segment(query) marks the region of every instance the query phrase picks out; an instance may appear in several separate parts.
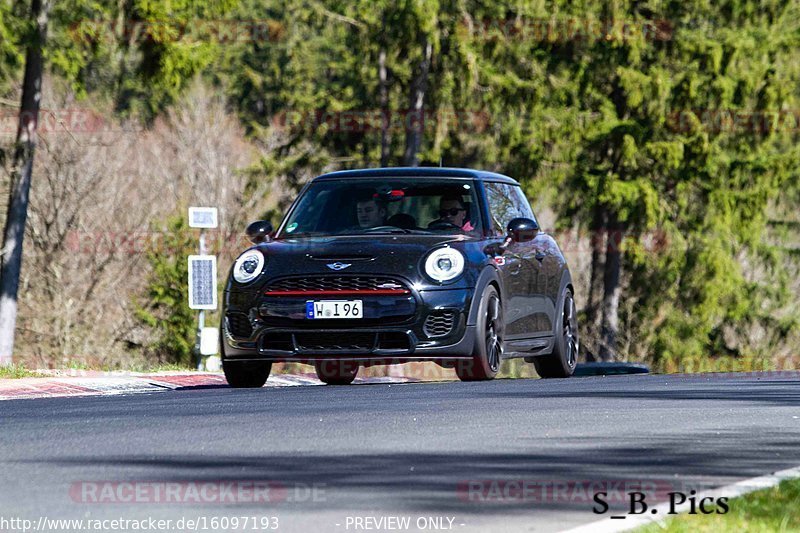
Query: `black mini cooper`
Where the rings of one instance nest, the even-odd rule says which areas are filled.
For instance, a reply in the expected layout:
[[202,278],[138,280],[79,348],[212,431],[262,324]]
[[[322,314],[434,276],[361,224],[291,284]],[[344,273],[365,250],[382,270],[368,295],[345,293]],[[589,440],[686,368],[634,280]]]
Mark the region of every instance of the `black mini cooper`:
[[568,266],[554,238],[541,231],[520,185],[509,177],[484,171],[438,168],[384,168],[330,173],[316,178],[303,189],[276,231],[264,220],[251,224],[246,231],[254,246],[237,257],[225,287],[221,339],[223,369],[232,387],[261,387],[267,379],[273,362],[296,361],[314,364],[319,379],[328,384],[350,384],[361,366],[430,360],[454,370],[462,381],[494,379],[504,358],[524,357],[545,378],[572,376],[579,347],[573,284]]

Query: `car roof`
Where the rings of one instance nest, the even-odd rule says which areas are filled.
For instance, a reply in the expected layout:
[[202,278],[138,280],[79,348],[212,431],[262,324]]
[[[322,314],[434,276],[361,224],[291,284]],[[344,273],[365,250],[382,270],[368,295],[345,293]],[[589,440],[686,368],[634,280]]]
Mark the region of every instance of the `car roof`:
[[485,171],[461,168],[421,167],[386,167],[367,169],[338,171],[325,174],[317,177],[312,181],[321,181],[348,178],[402,177],[440,177],[463,178],[502,182],[517,185],[517,181],[507,176],[501,174]]

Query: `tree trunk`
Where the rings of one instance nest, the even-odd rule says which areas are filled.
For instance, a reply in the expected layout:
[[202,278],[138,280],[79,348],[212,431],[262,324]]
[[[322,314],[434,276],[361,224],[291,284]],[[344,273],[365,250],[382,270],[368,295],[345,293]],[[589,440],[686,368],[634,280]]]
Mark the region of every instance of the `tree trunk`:
[[384,167],[388,166],[390,154],[391,136],[390,128],[391,124],[391,111],[389,107],[389,97],[388,78],[386,66],[386,52],[385,48],[381,48],[379,55],[379,72],[380,94],[379,94],[382,117],[381,128],[381,147],[380,166]]
[[606,244],[602,309],[602,335],[600,357],[602,361],[614,361],[617,357],[617,340],[619,328],[619,320],[618,313],[621,289],[620,285],[621,263],[621,245],[623,234],[620,227],[613,219],[608,226],[609,230],[606,239]]
[[17,310],[17,300],[21,268],[24,234],[26,222],[37,128],[42,92],[43,59],[42,52],[46,39],[50,0],[32,0],[31,17],[37,24],[27,49],[19,124],[10,177],[10,189],[2,252],[2,267],[0,267],[0,365],[12,363]]
[[[607,215],[600,207],[596,207],[590,230],[591,255],[590,278],[586,311],[586,326],[592,331],[598,331],[600,325],[598,309],[598,293],[602,293],[602,288],[598,286],[600,282],[600,275],[603,271],[604,266],[603,261],[604,256],[603,249],[606,245],[606,232]],[[587,361],[592,362],[599,360],[599,346],[595,345],[593,350],[586,350]]]
[[[127,108],[129,102],[126,101],[125,86],[125,79],[128,74],[127,69],[126,56],[129,52],[131,44],[129,41],[135,39],[135,31],[128,29],[132,22],[128,17],[128,13],[132,12],[128,8],[128,0],[117,0],[117,16],[115,30],[115,37],[117,41],[115,49],[118,56],[118,66],[119,72],[116,83],[116,89],[115,108],[117,112],[122,111]],[[126,42],[126,35],[128,39]]]
[[405,121],[406,135],[406,145],[403,160],[405,166],[419,166],[418,156],[424,131],[424,110],[423,106],[427,85],[432,53],[432,44],[426,39],[422,40],[423,57],[420,62],[411,85],[410,107]]

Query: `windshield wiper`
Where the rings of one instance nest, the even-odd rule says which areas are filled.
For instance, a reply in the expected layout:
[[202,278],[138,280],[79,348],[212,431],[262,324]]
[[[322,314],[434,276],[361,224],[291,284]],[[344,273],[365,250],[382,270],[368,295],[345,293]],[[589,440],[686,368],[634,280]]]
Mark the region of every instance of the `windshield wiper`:
[[297,238],[314,237],[326,236],[327,235],[323,232],[314,231],[316,232],[307,232],[289,233],[285,233],[285,232],[278,237],[276,237],[276,240]]
[[400,234],[398,233],[407,234],[429,234],[432,232],[420,229],[415,229],[403,228],[395,227],[397,228],[386,229],[382,229],[378,231],[374,231],[366,230],[361,234]]
[[349,236],[377,235],[386,234],[432,234],[432,231],[394,227],[392,228],[382,228],[376,231],[371,231],[367,229],[360,231],[348,231],[339,233],[317,232],[301,232],[293,234],[283,234],[278,239],[304,238],[309,237],[326,237]]

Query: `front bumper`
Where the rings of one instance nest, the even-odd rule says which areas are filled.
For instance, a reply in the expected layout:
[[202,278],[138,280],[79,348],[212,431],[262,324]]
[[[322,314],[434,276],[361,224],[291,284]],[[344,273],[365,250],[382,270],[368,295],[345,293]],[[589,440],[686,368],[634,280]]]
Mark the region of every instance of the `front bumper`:
[[299,296],[272,298],[252,293],[225,292],[225,304],[221,328],[224,359],[313,362],[317,360],[344,359],[376,364],[389,364],[416,361],[444,361],[470,358],[474,348],[475,326],[467,323],[474,293],[472,289],[416,290],[404,295],[359,297],[363,303],[364,315],[362,319],[327,320],[305,319],[305,307],[308,297]]

